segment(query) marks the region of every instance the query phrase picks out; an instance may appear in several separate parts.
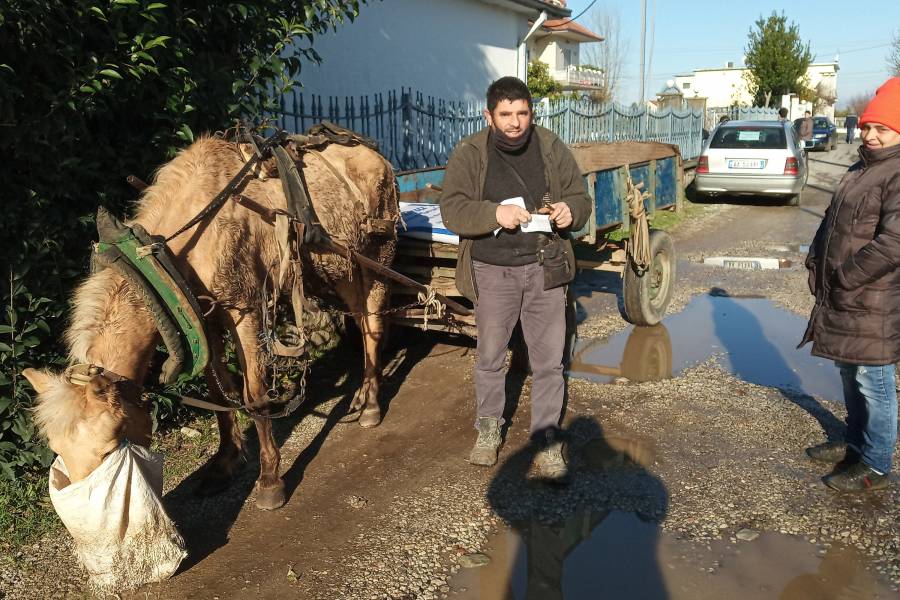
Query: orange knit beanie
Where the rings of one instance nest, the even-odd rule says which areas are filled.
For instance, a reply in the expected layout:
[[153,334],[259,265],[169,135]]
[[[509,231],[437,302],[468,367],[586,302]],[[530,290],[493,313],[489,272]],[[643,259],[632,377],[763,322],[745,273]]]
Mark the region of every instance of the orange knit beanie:
[[887,80],[877,91],[875,96],[870,102],[859,119],[859,127],[868,122],[879,123],[887,126],[896,132],[900,133],[900,77],[894,77]]

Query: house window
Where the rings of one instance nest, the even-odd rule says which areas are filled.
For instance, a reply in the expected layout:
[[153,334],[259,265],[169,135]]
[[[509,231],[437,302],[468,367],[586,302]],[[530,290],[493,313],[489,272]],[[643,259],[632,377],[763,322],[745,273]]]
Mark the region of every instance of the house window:
[[691,88],[691,83],[689,82],[684,82],[682,85],[682,89],[686,90]]
[[572,62],[572,49],[565,49],[561,47],[557,47],[557,64],[556,66],[557,70],[565,70]]

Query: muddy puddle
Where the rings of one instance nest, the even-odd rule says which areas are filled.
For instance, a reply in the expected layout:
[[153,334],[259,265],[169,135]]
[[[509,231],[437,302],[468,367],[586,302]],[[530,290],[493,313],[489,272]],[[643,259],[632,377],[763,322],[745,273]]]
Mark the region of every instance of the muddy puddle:
[[584,509],[558,524],[518,523],[488,540],[489,564],[480,568],[462,569],[451,580],[452,597],[471,600],[638,599],[701,600],[706,599],[855,600],[897,597],[879,582],[853,549],[842,546],[820,547],[798,538],[776,533],[763,533],[751,541],[720,541],[702,545],[678,539],[632,513]]
[[655,381],[676,376],[685,369],[716,355],[723,369],[748,382],[784,389],[839,401],[842,397],[840,377],[832,362],[810,355],[810,345],[798,350],[797,345],[806,328],[806,319],[781,308],[765,298],[733,297],[720,292],[695,297],[682,312],[667,316],[660,325],[653,327],[629,327],[608,339],[579,339],[575,344],[569,376],[606,383],[622,377],[635,382]]

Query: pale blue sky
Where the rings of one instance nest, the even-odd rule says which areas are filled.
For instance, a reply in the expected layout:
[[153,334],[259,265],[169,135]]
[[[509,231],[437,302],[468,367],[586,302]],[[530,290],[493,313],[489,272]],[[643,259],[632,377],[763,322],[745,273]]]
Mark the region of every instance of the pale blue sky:
[[[760,16],[768,17],[773,11],[784,12],[789,21],[797,24],[802,39],[809,42],[816,62],[831,61],[839,53],[838,106],[857,93],[872,92],[890,76],[885,62],[893,30],[900,30],[900,0],[818,0],[814,2],[776,2],[761,0],[749,2],[713,0],[648,0],[648,53],[650,45],[650,16],[656,3],[655,42],[646,95],[652,98],[675,74],[688,73],[694,69],[724,66],[728,60],[740,65],[743,56],[749,30]],[[598,7],[619,8],[624,34],[629,39],[630,47],[623,73],[623,87],[619,100],[627,104],[638,98],[641,0],[597,0],[594,7],[576,21],[591,28],[590,12]],[[592,0],[567,0],[574,18],[590,4]]]

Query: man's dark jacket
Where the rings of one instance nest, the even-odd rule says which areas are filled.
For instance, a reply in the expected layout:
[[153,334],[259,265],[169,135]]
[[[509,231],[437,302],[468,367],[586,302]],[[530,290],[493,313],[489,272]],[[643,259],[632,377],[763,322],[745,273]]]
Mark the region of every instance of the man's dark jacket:
[[[456,286],[460,293],[474,302],[476,296],[471,251],[473,238],[490,234],[500,226],[495,217],[498,204],[483,199],[484,184],[487,171],[489,127],[460,140],[449,159],[444,179],[440,207],[444,225],[460,237],[459,254],[456,271]],[[592,207],[584,179],[571,152],[555,133],[536,125],[532,134],[539,138],[551,203],[565,202],[571,211],[573,222],[568,230],[577,232],[588,220]],[[573,273],[576,267],[570,241],[566,238],[570,268]]]
[[862,147],[859,152],[861,160],[852,165],[841,181],[811,245],[806,265],[809,270],[809,284],[816,301],[801,345],[813,340],[813,355],[853,364],[884,365],[900,361],[900,228],[900,145],[874,151]]

